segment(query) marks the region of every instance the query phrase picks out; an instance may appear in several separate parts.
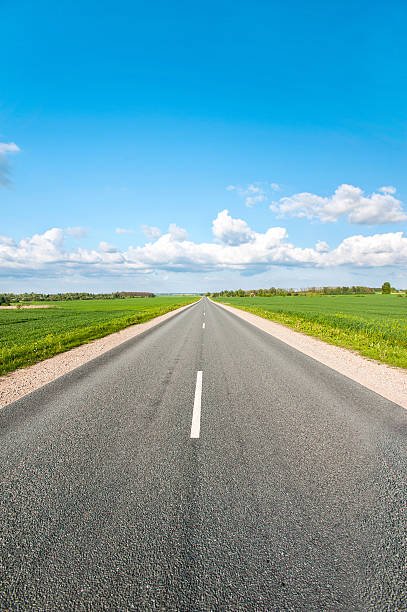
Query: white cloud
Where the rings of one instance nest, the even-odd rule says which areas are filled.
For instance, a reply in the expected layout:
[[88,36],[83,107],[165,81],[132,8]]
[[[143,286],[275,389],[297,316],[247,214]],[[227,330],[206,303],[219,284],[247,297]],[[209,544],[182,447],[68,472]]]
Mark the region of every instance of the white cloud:
[[402,232],[394,232],[396,233],[377,234],[369,236],[356,235],[345,239],[335,250],[328,254],[325,263],[327,265],[340,265],[349,264],[358,267],[374,267],[400,265],[406,266],[407,262],[407,237],[404,237]]
[[119,234],[130,234],[128,235],[136,234],[136,232],[134,230],[117,227],[115,230],[116,233]]
[[12,253],[16,255],[18,263],[32,264],[34,265],[49,261],[52,262],[57,262],[63,259],[62,250],[64,243],[64,230],[59,228],[53,228],[41,234],[36,234],[29,238],[24,238],[14,247],[12,247]]
[[13,152],[19,152],[20,148],[13,142],[9,143],[6,143],[0,142],[0,155],[3,154]]
[[257,203],[266,201],[266,198],[264,194],[258,194],[260,195],[252,196],[247,196],[245,200],[245,205],[248,207],[252,207]]
[[169,225],[168,232],[169,236],[172,241],[181,241],[179,242],[186,241],[188,238],[188,234],[186,230],[177,226],[174,222]]
[[251,241],[255,238],[255,233],[250,228],[246,222],[240,219],[234,219],[228,214],[228,210],[219,211],[217,218],[213,222],[212,228],[216,241],[226,244],[233,245],[243,244]]
[[7,187],[11,185],[10,174],[10,167],[9,162],[7,158],[7,153],[12,153],[20,151],[19,147],[14,143],[6,143],[0,142],[0,187]]
[[395,189],[391,187],[381,187],[382,193],[374,193],[370,196],[365,196],[363,190],[352,185],[342,184],[336,190],[332,196],[324,197],[307,192],[295,194],[289,197],[284,197],[270,205],[270,209],[282,216],[292,216],[313,219],[318,219],[323,222],[335,222],[344,215],[349,223],[371,225],[390,223],[395,223],[407,220],[407,215],[402,208],[402,202],[394,197]]
[[397,190],[396,189],[395,187],[391,186],[382,186],[384,187],[380,187],[379,190],[380,191],[383,193],[386,193],[395,194]]
[[99,248],[101,252],[106,253],[116,253],[120,250],[118,248],[110,243],[103,241],[102,240],[99,244]]
[[318,241],[315,246],[316,250],[320,253],[328,252],[330,249],[329,245],[324,241]]
[[272,267],[283,266],[302,268],[328,268],[340,266],[350,266],[354,268],[370,268],[388,266],[404,268],[407,264],[407,237],[401,232],[378,234],[368,236],[356,235],[345,239],[331,251],[327,243],[320,241],[312,248],[300,248],[289,242],[286,229],[282,227],[272,227],[261,233],[253,231],[244,220],[232,218],[225,209],[219,213],[213,223],[214,242],[196,243],[188,240],[185,230],[171,224],[168,232],[157,239],[142,246],[130,247],[122,251],[103,240],[96,249],[67,249],[65,243],[66,230],[53,228],[41,234],[37,234],[17,242],[7,237],[0,237],[0,276],[23,276],[33,278],[42,276],[73,275],[100,278],[159,272],[166,273],[170,271],[211,273],[223,270],[235,270],[245,274],[264,272]]
[[143,232],[146,236],[148,239],[153,240],[158,239],[161,235],[161,230],[158,228],[153,226],[143,225],[142,224],[141,228]]
[[0,245],[13,246],[17,245],[16,244],[14,240],[5,236],[0,235]]
[[70,227],[66,228],[66,234],[73,238],[78,239],[85,237],[87,235],[88,231],[86,228],[78,226],[74,227]]
[[252,207],[258,203],[264,202],[268,201],[271,192],[280,190],[280,186],[276,183],[251,183],[245,187],[230,185],[225,188],[229,191],[235,191],[240,197],[244,198],[246,207]]
[[248,207],[253,207],[255,204],[266,201],[265,190],[258,185],[250,184],[246,189],[241,191],[241,195],[245,196],[245,205]]
[[263,193],[263,191],[259,186],[252,184],[250,184],[247,188],[246,192],[248,193],[255,194]]

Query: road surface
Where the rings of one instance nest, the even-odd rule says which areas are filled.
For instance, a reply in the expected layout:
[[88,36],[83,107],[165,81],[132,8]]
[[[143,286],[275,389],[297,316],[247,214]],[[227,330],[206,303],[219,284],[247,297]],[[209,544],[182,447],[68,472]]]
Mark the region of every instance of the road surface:
[[145,334],[131,340],[0,411],[0,610],[384,610],[407,609],[406,562],[407,414],[401,408],[259,330],[205,299]]

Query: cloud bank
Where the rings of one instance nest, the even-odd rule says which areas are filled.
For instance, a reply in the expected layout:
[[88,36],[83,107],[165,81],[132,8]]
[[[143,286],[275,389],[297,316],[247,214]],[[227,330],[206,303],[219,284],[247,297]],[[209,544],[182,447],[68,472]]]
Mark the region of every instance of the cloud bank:
[[270,209],[282,216],[301,217],[309,219],[317,219],[325,223],[338,221],[340,217],[345,217],[348,223],[354,224],[373,225],[401,222],[407,220],[407,215],[402,208],[402,202],[394,197],[396,190],[393,186],[380,187],[379,193],[374,193],[370,196],[364,195],[363,189],[347,184],[342,184],[337,188],[332,196],[324,197],[307,192],[295,194],[289,197],[284,197],[270,205]]
[[355,235],[347,238],[331,251],[327,243],[319,240],[316,245],[306,248],[298,247],[289,242],[286,229],[282,227],[272,227],[261,233],[252,230],[244,220],[234,218],[224,209],[217,216],[212,225],[214,242],[196,243],[188,239],[187,231],[171,223],[167,233],[142,246],[130,247],[123,251],[103,240],[96,249],[75,248],[70,250],[66,248],[65,239],[71,230],[54,228],[16,242],[10,237],[0,236],[0,276],[50,277],[75,273],[85,277],[148,274],[154,271],[209,272],[223,270],[237,270],[244,274],[259,273],[275,266],[322,268],[347,265],[357,268],[370,268],[386,266],[405,266],[407,262],[407,238],[400,232],[377,234],[369,236]]

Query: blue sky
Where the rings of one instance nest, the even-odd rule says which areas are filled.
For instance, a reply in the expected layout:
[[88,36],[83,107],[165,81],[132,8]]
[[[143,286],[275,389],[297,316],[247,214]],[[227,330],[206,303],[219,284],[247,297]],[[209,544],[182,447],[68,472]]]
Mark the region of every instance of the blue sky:
[[173,291],[330,284],[381,284],[385,279],[400,287],[407,287],[406,203],[407,199],[407,78],[406,5],[404,1],[315,2],[128,2],[4,2],[0,6],[2,59],[0,77],[0,290],[138,290]]

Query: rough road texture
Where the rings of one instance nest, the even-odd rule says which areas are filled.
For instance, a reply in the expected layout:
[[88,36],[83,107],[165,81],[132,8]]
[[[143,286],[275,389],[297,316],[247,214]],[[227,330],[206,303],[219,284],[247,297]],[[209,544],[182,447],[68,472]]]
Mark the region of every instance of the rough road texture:
[[312,337],[295,331],[281,324],[265,319],[248,312],[222,304],[218,303],[218,305],[285,343],[370,389],[402,407],[407,408],[407,371],[370,360],[356,353],[343,348],[331,345]]
[[[121,345],[0,411],[0,610],[129,610],[234,611],[406,610],[407,411],[205,299],[142,336]],[[203,371],[201,438],[189,439],[197,371]]]
[[187,305],[141,324],[135,325],[65,352],[26,368],[18,370],[5,376],[0,377],[0,409],[12,402],[20,398],[54,380],[128,340],[137,336],[165,321],[191,305]]

